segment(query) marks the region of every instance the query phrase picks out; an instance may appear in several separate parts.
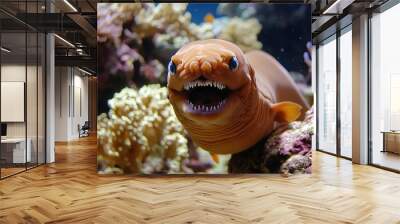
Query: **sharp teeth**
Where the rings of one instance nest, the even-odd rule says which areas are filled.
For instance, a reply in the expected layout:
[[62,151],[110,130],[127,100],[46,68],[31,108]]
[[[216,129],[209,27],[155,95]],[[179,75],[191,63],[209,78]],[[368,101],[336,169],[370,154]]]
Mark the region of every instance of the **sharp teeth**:
[[210,87],[219,88],[217,89],[222,90],[226,88],[227,87],[223,84],[215,81],[209,81],[211,80],[204,81],[196,80],[185,84],[183,88],[186,90],[189,90],[193,88],[200,87]]

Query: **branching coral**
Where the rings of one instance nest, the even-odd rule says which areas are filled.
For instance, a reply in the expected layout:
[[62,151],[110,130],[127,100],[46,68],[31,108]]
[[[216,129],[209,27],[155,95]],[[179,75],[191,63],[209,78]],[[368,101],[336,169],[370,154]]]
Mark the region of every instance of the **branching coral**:
[[260,31],[261,31],[262,27],[258,20],[254,18],[248,19],[242,19],[238,17],[233,17],[235,18],[231,18],[224,28],[222,29],[221,34],[219,34],[218,38],[224,39],[232,42],[238,45],[242,50],[246,52],[251,50],[260,49],[262,48],[262,43],[258,41],[257,36]]
[[174,37],[180,36],[184,36],[191,40],[197,39],[194,33],[191,28],[191,15],[188,11],[186,13],[187,3],[173,3],[169,4],[149,4],[147,8],[139,12],[135,18],[135,23],[134,32],[138,34],[142,38],[153,36],[157,33],[162,33],[171,35]]
[[98,42],[104,42],[109,39],[113,41],[117,44],[120,43],[120,37],[122,33],[123,29],[123,24],[128,21],[132,19],[142,8],[142,4],[137,3],[137,4],[108,3],[107,3],[98,4],[97,21],[97,38]]
[[143,62],[143,58],[142,57],[136,50],[131,48],[127,45],[126,44],[122,44],[119,48],[116,49],[116,53],[110,57],[110,58],[106,63],[106,67],[109,68],[109,72],[112,74],[116,74],[120,71],[128,73],[132,72],[134,68],[134,62],[137,61]]
[[184,130],[176,118],[172,108],[168,101],[166,88],[162,88],[158,85],[150,85],[142,87],[139,91],[129,88],[125,88],[120,92],[115,94],[114,98],[109,101],[110,110],[108,116],[102,113],[98,118],[98,163],[103,173],[113,172],[128,173],[143,173],[147,174],[156,173],[176,173],[183,172],[184,168],[184,161],[188,155],[188,148]]
[[225,15],[229,17],[234,17],[239,15],[240,17],[244,18],[248,18],[253,16],[256,14],[256,10],[255,3],[244,3],[240,4],[236,3],[221,3],[218,5],[218,9],[217,9],[220,14]]
[[147,63],[142,65],[140,69],[141,72],[148,80],[153,81],[159,80],[163,73],[165,69],[163,65],[156,59],[154,59]]

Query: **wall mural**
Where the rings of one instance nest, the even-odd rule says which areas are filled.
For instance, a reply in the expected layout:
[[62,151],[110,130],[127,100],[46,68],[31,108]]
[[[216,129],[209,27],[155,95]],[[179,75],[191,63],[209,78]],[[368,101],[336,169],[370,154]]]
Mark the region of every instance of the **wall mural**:
[[296,4],[223,3],[99,3],[97,32],[99,73],[98,82],[98,170],[99,174],[215,174],[238,173],[279,173],[286,175],[311,172],[311,138],[313,134],[313,123],[311,79],[311,12],[308,5]]

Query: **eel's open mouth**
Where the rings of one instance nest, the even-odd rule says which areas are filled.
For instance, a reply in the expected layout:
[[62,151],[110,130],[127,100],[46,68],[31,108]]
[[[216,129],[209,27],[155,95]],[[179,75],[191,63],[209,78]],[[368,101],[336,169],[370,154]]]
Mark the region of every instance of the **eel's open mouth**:
[[219,112],[224,106],[231,91],[222,83],[202,78],[200,78],[187,83],[184,86],[184,90],[186,97],[186,102],[189,108],[190,112],[207,114]]

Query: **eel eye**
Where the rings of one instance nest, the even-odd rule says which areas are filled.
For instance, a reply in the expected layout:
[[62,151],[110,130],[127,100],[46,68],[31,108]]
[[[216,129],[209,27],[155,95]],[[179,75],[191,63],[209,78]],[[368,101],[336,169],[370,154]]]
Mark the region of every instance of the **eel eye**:
[[171,75],[174,75],[176,72],[176,66],[172,60],[171,60],[168,65],[168,70]]
[[229,64],[229,68],[232,70],[234,70],[238,68],[239,64],[238,60],[237,60],[236,56],[234,56],[230,59]]

